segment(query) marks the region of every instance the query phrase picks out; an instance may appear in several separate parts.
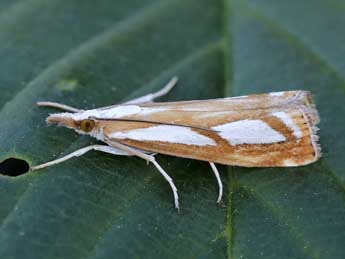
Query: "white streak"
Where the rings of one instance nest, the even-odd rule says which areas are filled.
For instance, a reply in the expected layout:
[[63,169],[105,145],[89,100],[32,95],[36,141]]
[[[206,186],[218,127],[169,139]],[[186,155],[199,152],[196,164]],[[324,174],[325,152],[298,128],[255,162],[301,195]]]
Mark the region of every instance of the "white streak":
[[284,165],[282,166],[288,167],[292,167],[300,165],[295,161],[291,159],[284,159],[282,164]]
[[159,126],[124,131],[111,133],[110,136],[111,138],[120,139],[129,139],[141,141],[159,141],[171,143],[190,145],[203,146],[209,145],[213,146],[217,145],[216,144],[213,139],[200,134],[196,132],[189,128],[185,127],[165,125],[161,125]]
[[286,93],[283,91],[279,91],[281,92],[274,92],[268,94],[271,96],[282,96]]
[[242,99],[243,98],[244,99],[248,97],[248,95],[244,95],[242,96],[238,96],[223,98],[223,100],[225,100],[238,99]]
[[103,119],[107,118],[110,119],[121,118],[129,116],[138,114],[143,115],[147,115],[152,113],[161,112],[167,110],[164,108],[152,108],[142,107],[135,105],[120,105],[122,106],[118,106],[107,109],[99,109],[87,110],[82,112],[76,113],[72,115],[75,120],[81,120],[86,119],[90,117],[103,118]]
[[300,138],[303,136],[302,132],[299,127],[295,124],[291,117],[285,112],[275,112],[271,114],[280,119],[288,128],[292,130],[294,135],[296,138]]
[[100,115],[98,115],[102,118],[119,118],[132,115],[135,114],[140,113],[141,109],[139,106],[133,105],[126,105],[124,106],[120,106],[104,110],[101,110],[99,111]]
[[168,111],[170,109],[159,107],[150,108],[146,107],[141,107],[141,114],[146,115],[153,113]]
[[233,145],[244,144],[267,144],[285,141],[286,139],[282,134],[272,128],[264,122],[260,120],[242,120],[228,123],[211,128],[218,131],[220,131],[219,135]]

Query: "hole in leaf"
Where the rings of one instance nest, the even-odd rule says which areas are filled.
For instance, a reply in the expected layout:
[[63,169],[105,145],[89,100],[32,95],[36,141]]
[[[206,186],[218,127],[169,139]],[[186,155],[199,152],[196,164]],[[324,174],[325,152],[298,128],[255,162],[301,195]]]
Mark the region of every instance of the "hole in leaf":
[[28,172],[30,168],[29,164],[24,160],[15,158],[9,158],[0,163],[0,174],[14,177],[17,176],[24,174]]

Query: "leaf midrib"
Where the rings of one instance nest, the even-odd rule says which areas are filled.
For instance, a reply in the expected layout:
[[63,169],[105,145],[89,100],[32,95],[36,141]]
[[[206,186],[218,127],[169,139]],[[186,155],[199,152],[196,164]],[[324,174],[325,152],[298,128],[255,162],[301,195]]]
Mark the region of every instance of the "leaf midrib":
[[[339,88],[345,86],[345,80],[334,66],[322,57],[320,53],[315,52],[316,50],[307,45],[299,38],[276,21],[268,18],[256,10],[251,9],[256,13],[258,18],[265,22],[269,25],[274,28],[274,31],[287,38],[288,42],[296,47],[304,50],[310,55],[322,66],[328,69],[334,76],[340,80],[344,84],[339,84]],[[224,73],[225,81],[225,93],[231,92],[232,79],[229,73],[227,72],[231,66],[227,63],[229,57],[227,54],[231,53],[229,50],[231,46],[228,39],[229,35],[224,34],[223,37],[227,47],[224,48],[225,64],[225,69]],[[229,178],[229,193],[228,200],[229,204],[227,216],[230,223],[226,225],[234,229],[232,218],[232,194],[234,190],[234,181],[236,181],[233,176],[232,172],[228,172]],[[38,77],[25,87],[29,89],[31,85],[37,87],[38,84],[34,83],[47,73],[47,77],[49,78],[49,72],[51,68],[53,72],[58,64],[63,64],[73,56],[74,56],[73,52],[77,50],[75,49],[51,66]],[[228,257],[232,259],[233,255],[232,247],[233,245],[233,231],[227,236],[228,240]],[[345,186],[339,178],[334,172],[330,171],[329,172],[336,180],[345,194]],[[82,49],[86,46],[83,44],[77,48],[78,50]],[[224,6],[228,6],[228,0],[224,0]],[[144,16],[140,15],[141,19],[145,19],[147,13],[145,12]],[[225,16],[224,21],[228,19],[228,15],[222,14]],[[225,8],[224,12],[228,12],[230,9]],[[20,95],[22,91],[29,91],[24,89],[18,93]],[[2,110],[4,109],[0,109],[0,117]],[[16,95],[11,101],[17,97]],[[222,25],[226,28],[225,24]],[[139,92],[142,89],[138,89]],[[312,250],[310,253],[313,254]]]
[[[292,45],[308,56],[327,71],[335,78],[342,83],[337,85],[339,89],[344,90],[345,83],[345,79],[341,74],[337,67],[333,65],[316,50],[310,46],[296,35],[277,21],[268,17],[257,9],[251,7],[247,0],[241,2],[241,5],[253,16],[268,25],[277,36],[286,40],[291,45]],[[233,193],[237,191],[241,188],[245,188],[235,177],[234,172],[231,171],[233,167],[228,169],[228,176],[229,180],[228,185],[229,186],[227,219],[228,223],[226,229],[226,236],[228,240],[228,258],[234,258],[233,251],[234,232],[233,210],[233,205],[232,201],[233,197]],[[341,181],[338,175],[331,170],[327,170],[327,175],[334,180],[344,194],[345,194],[345,183]],[[237,94],[230,91],[232,82],[226,70],[225,75],[226,84],[225,87],[225,93]],[[300,238],[292,233],[297,233],[295,228],[289,224],[290,234],[298,241],[304,241],[301,243],[306,243],[304,238],[301,233]],[[307,255],[315,258],[319,258],[319,255],[309,245]],[[259,197],[255,191],[253,194],[265,204],[273,210],[273,207],[268,205],[267,201],[263,197]],[[223,22],[230,24],[232,24],[227,20],[228,16],[226,13],[227,8],[224,8],[225,10]],[[279,216],[280,214],[275,211],[274,215],[280,222],[283,218]],[[224,54],[226,61],[227,59],[227,53],[233,53],[225,49]],[[224,6],[228,6],[229,0],[224,0]],[[227,48],[231,47],[231,44],[226,44]],[[306,253],[302,246],[300,250]]]

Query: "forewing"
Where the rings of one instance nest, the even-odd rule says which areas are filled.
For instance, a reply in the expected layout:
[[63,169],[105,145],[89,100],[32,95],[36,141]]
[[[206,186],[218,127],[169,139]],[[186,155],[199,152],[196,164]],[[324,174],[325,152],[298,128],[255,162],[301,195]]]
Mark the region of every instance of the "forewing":
[[120,118],[98,120],[99,127],[103,128],[103,132],[107,140],[117,141],[130,146],[149,151],[176,156],[208,161],[230,165],[266,167],[264,166],[295,166],[307,164],[316,161],[320,156],[320,150],[317,143],[316,127],[318,116],[308,92],[298,91],[259,95],[245,97],[183,102],[146,104],[140,106],[141,112],[127,115]]

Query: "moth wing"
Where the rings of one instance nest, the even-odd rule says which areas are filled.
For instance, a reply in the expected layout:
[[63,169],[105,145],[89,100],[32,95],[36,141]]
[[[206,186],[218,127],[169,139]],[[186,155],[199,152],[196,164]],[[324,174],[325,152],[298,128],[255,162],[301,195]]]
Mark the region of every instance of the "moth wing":
[[314,107],[311,93],[308,91],[297,90],[295,91],[289,91],[275,92],[262,94],[258,94],[246,96],[229,97],[225,98],[217,99],[200,100],[184,101],[173,102],[155,103],[150,103],[142,104],[141,107],[157,107],[175,110],[205,111],[242,110],[248,110],[265,109],[269,108],[296,105],[303,105],[309,107]]
[[[287,106],[292,104],[297,105],[313,106],[313,102],[311,94],[309,91],[296,90],[294,91],[285,91],[251,95],[247,96],[240,96],[223,98],[202,100],[183,101],[173,102],[167,102],[161,103],[157,102],[140,104],[139,106],[145,108],[154,108],[170,110],[180,110],[201,111],[205,111],[242,110],[262,109],[276,107]],[[133,106],[131,105],[114,105],[95,109],[98,110],[107,110],[121,106]]]
[[[266,167],[264,166],[295,166],[307,164],[316,161],[320,156],[320,149],[317,143],[316,126],[318,122],[318,116],[309,93],[303,91],[282,92],[275,95],[270,94],[245,97],[170,103],[158,103],[141,105],[141,112],[122,117],[125,121],[102,120],[98,122],[103,129],[107,140],[120,142],[127,145],[148,151],[176,156],[208,161],[230,165]],[[250,102],[253,106],[248,105]]]

